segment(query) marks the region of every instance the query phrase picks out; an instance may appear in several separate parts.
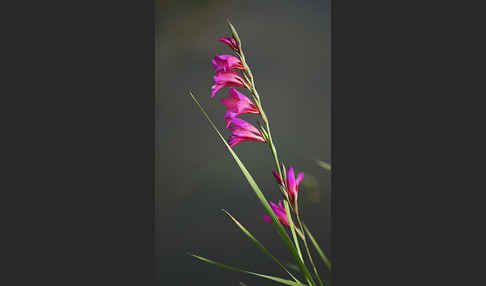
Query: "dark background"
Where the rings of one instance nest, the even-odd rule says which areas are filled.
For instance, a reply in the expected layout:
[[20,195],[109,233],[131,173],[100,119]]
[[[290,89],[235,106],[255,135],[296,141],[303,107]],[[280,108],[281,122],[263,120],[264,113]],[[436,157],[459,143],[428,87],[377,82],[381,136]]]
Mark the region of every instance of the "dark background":
[[[330,104],[329,17],[327,1],[156,1],[155,66],[156,94],[156,193],[155,246],[159,284],[174,283],[181,285],[237,285],[240,280],[252,285],[272,285],[276,283],[222,269],[196,260],[185,253],[190,252],[251,271],[286,277],[284,273],[231,223],[219,209],[227,209],[238,219],[276,256],[283,262],[290,262],[291,258],[272,226],[262,221],[263,209],[232,158],[188,95],[189,89],[193,92],[226,137],[231,133],[224,128],[224,107],[218,99],[227,95],[227,88],[221,89],[212,100],[209,95],[214,72],[210,60],[217,54],[230,54],[231,50],[224,44],[217,41],[218,37],[231,35],[225,20],[229,18],[239,33],[248,62],[255,76],[255,83],[266,111],[281,160],[306,174],[299,191],[304,198],[304,218],[326,253],[330,256],[330,174],[315,164],[316,159],[330,162]],[[274,168],[273,158],[266,145],[253,142],[242,142],[235,146],[235,150],[254,177],[268,199],[275,202],[281,198],[270,171]],[[319,264],[323,277],[328,276]],[[243,115],[246,120],[256,117]]]

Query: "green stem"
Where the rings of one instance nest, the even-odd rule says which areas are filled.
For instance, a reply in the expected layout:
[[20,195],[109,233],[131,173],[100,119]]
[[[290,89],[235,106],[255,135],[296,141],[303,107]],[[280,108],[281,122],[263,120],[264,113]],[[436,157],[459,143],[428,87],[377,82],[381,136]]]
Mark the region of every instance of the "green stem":
[[[319,282],[320,285],[323,286],[323,284],[322,280],[321,280],[316,267],[314,263],[311,255],[307,244],[305,234],[303,240],[305,249],[310,261],[314,271],[316,277]],[[296,215],[297,219],[299,223],[301,229],[303,229],[303,225],[301,221],[299,212],[297,210]]]
[[241,41],[236,30],[231,23],[227,20],[230,28],[232,32],[233,36],[237,42],[239,49],[236,54],[239,57],[244,68],[244,71],[249,78],[250,79],[249,88],[252,93],[254,99],[262,118],[265,123],[266,129],[268,136],[268,143],[275,161],[278,172],[281,178],[283,178],[281,169],[276,149],[271,134],[268,120],[265,114],[261,105],[261,101],[257,91],[255,87],[253,74],[252,74],[251,70],[246,61],[246,59],[242,48]]
[[281,178],[283,178],[281,169],[277,153],[273,139],[271,133],[268,119],[265,113],[261,104],[260,98],[256,89],[254,85],[253,78],[252,74],[250,69],[244,60],[244,56],[241,57],[242,61],[245,68],[250,76],[251,84],[251,90],[249,90],[253,93],[256,104],[266,128],[266,132],[268,136],[268,142],[267,142],[269,146],[276,165],[277,170]]

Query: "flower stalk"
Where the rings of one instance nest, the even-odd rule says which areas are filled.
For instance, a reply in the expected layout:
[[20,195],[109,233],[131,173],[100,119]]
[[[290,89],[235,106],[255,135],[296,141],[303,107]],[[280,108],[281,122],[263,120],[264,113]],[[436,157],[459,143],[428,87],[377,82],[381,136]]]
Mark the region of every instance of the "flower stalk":
[[246,59],[242,48],[241,41],[236,30],[233,26],[228,20],[228,24],[232,32],[232,34],[238,46],[238,51],[235,51],[235,54],[240,58],[243,68],[244,73],[249,79],[249,84],[247,87],[250,91],[257,107],[260,113],[262,119],[265,125],[265,131],[268,138],[268,144],[275,162],[279,175],[282,176],[282,172],[281,170],[277,152],[271,133],[268,119],[264,111],[262,106],[260,97],[256,89],[253,75],[249,66],[246,61]]
[[[275,143],[270,130],[269,120],[263,108],[261,99],[256,88],[253,74],[246,60],[243,50],[241,41],[234,27],[228,20],[228,24],[234,37],[222,37],[218,40],[225,43],[233,50],[234,55],[216,55],[212,61],[216,73],[213,78],[213,84],[211,88],[211,97],[214,97],[219,90],[226,86],[230,86],[229,96],[220,99],[221,103],[227,107],[224,117],[226,126],[233,134],[226,140],[191,92],[190,94],[195,103],[201,111],[233,157],[253,190],[267,212],[263,217],[265,221],[274,223],[278,233],[286,245],[295,261],[307,286],[318,286],[308,268],[299,244],[299,237],[304,245],[307,258],[311,264],[316,279],[320,286],[323,286],[309,249],[307,242],[307,233],[317,251],[330,270],[330,264],[320,248],[301,219],[298,203],[298,185],[304,176],[303,172],[298,173],[296,178],[293,167],[289,166],[286,168],[279,160]],[[267,200],[251,175],[233,150],[233,146],[243,141],[267,142],[277,169],[272,171],[277,181],[278,186],[284,200],[275,204]],[[274,257],[237,221],[229,213],[225,211],[243,232],[267,255],[278,263],[294,281],[247,271],[232,267],[204,258],[194,255],[193,256],[199,259],[231,270],[243,272],[279,282],[283,284],[303,286],[301,282],[283,267],[281,263]],[[263,123],[257,120],[257,127],[236,116],[247,113],[260,115]],[[248,97],[234,88],[234,86],[247,88],[251,92]],[[288,234],[289,229],[292,236],[293,242]]]

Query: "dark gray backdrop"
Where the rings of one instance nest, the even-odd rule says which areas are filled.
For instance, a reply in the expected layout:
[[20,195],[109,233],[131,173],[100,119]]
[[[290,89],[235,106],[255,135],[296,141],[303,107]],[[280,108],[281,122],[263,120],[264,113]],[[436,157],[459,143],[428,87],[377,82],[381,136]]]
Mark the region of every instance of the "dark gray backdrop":
[[[242,40],[247,60],[255,76],[255,83],[263,102],[277,146],[280,159],[306,174],[301,192],[304,197],[304,218],[326,252],[330,254],[330,175],[315,164],[314,159],[330,161],[330,99],[329,28],[328,1],[156,1],[156,154],[156,196],[155,241],[157,277],[160,285],[237,285],[240,280],[249,285],[276,285],[273,282],[222,269],[196,260],[185,253],[190,252],[249,270],[285,277],[284,273],[237,229],[219,209],[226,208],[247,227],[270,251],[284,262],[290,262],[291,258],[272,226],[262,221],[263,209],[232,158],[187,94],[191,89],[227,138],[231,133],[224,128],[224,107],[218,100],[227,94],[227,88],[220,90],[213,100],[209,96],[214,72],[210,61],[215,54],[231,53],[228,47],[216,40],[221,36],[231,36],[225,20],[229,18],[237,29]],[[279,194],[271,173],[274,166],[272,157],[264,143],[244,142],[233,147],[270,200],[279,200]]]

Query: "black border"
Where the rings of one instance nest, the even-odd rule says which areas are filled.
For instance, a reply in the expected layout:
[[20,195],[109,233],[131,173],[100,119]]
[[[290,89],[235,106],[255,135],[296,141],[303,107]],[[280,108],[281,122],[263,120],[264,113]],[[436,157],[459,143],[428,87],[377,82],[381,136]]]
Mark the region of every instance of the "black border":
[[16,102],[12,107],[18,107],[10,120],[11,126],[2,137],[8,139],[10,158],[2,160],[10,171],[3,181],[7,183],[3,190],[16,197],[18,204],[6,218],[13,222],[2,229],[8,250],[3,256],[6,266],[3,285],[154,285],[154,253],[153,228],[154,206],[154,28],[154,3],[150,1],[91,1],[55,3],[45,1],[33,3],[19,3],[19,7],[9,7],[1,10],[13,16],[4,39],[7,59],[4,64],[10,78],[5,84],[10,91],[1,94]]
[[477,35],[481,34],[479,20],[485,21],[476,7],[428,1],[417,3],[389,1],[357,1],[331,0],[332,112],[332,226],[333,285],[467,285],[477,283],[472,274],[478,263],[466,253],[475,253],[480,246],[471,246],[475,236],[464,230],[464,225],[475,225],[478,215],[463,217],[478,209],[470,202],[464,202],[469,196],[468,190],[477,190],[482,183],[474,184],[472,176],[479,169],[469,169],[472,159],[484,152],[474,148],[476,140],[465,134],[465,129],[473,133],[482,128],[478,114],[485,114],[472,105],[467,95],[485,94],[481,81],[475,81],[478,75],[473,67],[480,57]]

